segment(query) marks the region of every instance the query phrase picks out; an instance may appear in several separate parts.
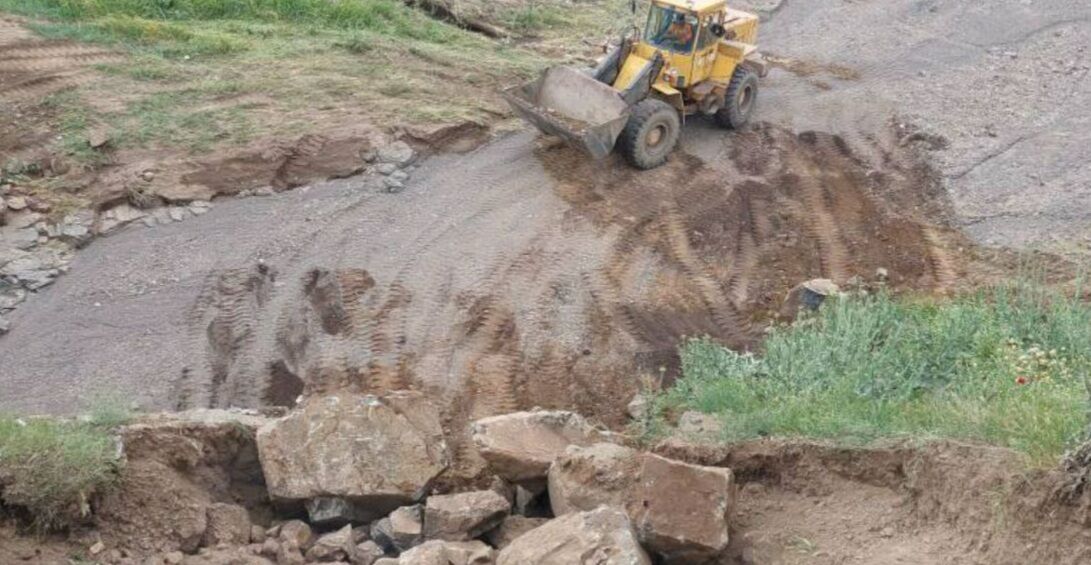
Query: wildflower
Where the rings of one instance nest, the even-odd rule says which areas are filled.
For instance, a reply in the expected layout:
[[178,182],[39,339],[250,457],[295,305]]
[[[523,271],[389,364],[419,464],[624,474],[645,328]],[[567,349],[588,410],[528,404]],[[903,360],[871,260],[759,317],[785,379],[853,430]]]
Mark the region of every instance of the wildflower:
[[1028,380],[1025,376],[1018,376],[1015,380],[1016,384],[1019,385],[1023,385],[1027,384]]

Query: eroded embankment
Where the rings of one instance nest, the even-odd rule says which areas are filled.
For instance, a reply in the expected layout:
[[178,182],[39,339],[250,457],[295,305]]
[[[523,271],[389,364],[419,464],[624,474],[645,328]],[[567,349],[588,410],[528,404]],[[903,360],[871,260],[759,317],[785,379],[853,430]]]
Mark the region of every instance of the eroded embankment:
[[978,563],[1001,564],[1046,563],[1073,565],[1091,560],[1091,539],[1086,528],[1091,519],[1091,491],[1071,489],[1078,469],[1027,469],[1018,454],[1003,449],[941,441],[923,445],[895,444],[890,447],[848,448],[804,441],[779,439],[748,442],[734,445],[697,445],[670,440],[655,448],[660,454],[694,463],[731,467],[739,481],[738,511],[733,524],[732,563],[830,564],[835,563]]
[[[506,216],[503,184],[516,186],[537,173],[522,155],[492,155],[494,173],[475,170],[450,190],[499,191],[483,201],[469,196],[446,210],[455,219],[469,206],[468,214],[426,238],[427,227],[392,257],[365,257],[348,246],[333,268],[297,260],[287,265],[245,266],[211,273],[189,315],[192,359],[178,377],[172,397],[176,407],[293,403],[297,395],[344,389],[375,392],[408,387],[431,391],[445,403],[448,424],[469,473],[480,467],[459,437],[468,420],[534,406],[576,409],[614,425],[623,421],[623,407],[642,382],[671,380],[677,371],[677,345],[686,336],[708,335],[735,348],[753,348],[789,288],[804,280],[826,276],[844,284],[854,277],[869,281],[881,267],[895,288],[944,291],[959,277],[960,262],[944,227],[920,219],[942,217],[943,203],[931,171],[903,149],[882,140],[858,151],[836,136],[814,132],[795,134],[771,125],[731,136],[730,164],[713,167],[682,153],[656,171],[638,172],[615,160],[597,164],[566,148],[541,148],[535,156],[544,173],[539,189],[555,194],[526,216]],[[384,219],[388,231],[413,221],[393,215]],[[398,265],[396,269],[374,270],[368,261]],[[487,264],[472,257],[482,249],[491,250]]]

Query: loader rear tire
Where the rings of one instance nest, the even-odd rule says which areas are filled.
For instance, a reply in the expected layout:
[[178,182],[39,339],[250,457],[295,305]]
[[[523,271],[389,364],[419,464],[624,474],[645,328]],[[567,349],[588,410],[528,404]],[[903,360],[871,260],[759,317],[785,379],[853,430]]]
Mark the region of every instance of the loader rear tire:
[[754,111],[757,102],[758,92],[758,78],[756,74],[740,65],[735,70],[726,92],[723,106],[715,115],[715,120],[720,126],[731,129],[738,129],[745,125],[749,120]]
[[647,98],[635,104],[620,139],[622,151],[627,161],[638,169],[646,170],[661,166],[678,143],[681,125],[677,110],[662,100],[651,98]]

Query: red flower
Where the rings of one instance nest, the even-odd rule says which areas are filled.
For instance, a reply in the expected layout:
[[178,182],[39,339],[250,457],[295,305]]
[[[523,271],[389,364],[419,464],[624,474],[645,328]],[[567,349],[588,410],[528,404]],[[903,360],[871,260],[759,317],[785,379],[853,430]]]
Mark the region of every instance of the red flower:
[[1026,377],[1022,376],[1018,376],[1015,380],[1016,384],[1019,385],[1023,385],[1027,384],[1028,381]]

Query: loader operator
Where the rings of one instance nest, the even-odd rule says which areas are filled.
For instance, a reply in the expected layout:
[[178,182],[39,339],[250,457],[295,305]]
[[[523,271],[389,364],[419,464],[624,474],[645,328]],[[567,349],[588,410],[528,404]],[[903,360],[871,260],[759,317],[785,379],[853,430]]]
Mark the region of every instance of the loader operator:
[[688,51],[692,40],[694,36],[694,27],[692,23],[688,22],[684,14],[680,13],[674,15],[673,21],[667,31],[667,37],[675,42],[676,46],[683,51]]

